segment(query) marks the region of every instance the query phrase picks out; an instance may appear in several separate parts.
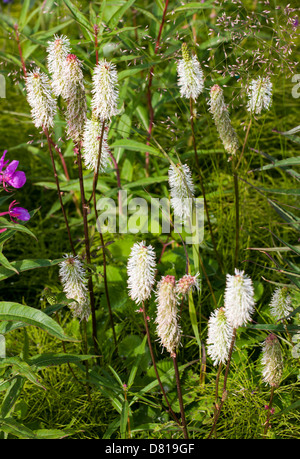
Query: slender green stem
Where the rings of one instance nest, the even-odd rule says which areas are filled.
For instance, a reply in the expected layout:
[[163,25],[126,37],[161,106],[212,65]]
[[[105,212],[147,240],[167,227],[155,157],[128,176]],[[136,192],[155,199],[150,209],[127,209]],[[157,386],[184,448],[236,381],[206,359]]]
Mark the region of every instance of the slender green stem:
[[202,194],[203,198],[205,211],[206,213],[207,221],[212,242],[218,263],[223,273],[224,269],[222,261],[217,249],[216,243],[212,228],[209,212],[204,183],[200,167],[198,154],[197,149],[195,132],[194,125],[193,101],[194,99],[190,98],[190,120],[192,136],[193,145],[196,163],[199,179]]
[[176,353],[175,355],[171,355],[173,362],[175,373],[177,387],[177,391],[180,409],[181,415],[181,421],[183,429],[184,436],[185,440],[189,438],[187,429],[187,425],[185,416],[185,412],[184,407],[182,395],[181,386],[179,373],[177,360]]
[[101,160],[102,148],[104,135],[105,125],[105,121],[103,121],[102,126],[99,143],[99,150],[98,154],[97,165],[94,173],[92,194],[89,201],[93,198],[93,200],[95,215],[97,228],[100,236],[101,244],[103,259],[103,275],[105,291],[106,298],[109,311],[110,319],[113,335],[115,346],[117,349],[117,340],[115,330],[113,317],[108,288],[106,266],[107,266],[104,240],[100,225],[98,218],[97,204],[96,199],[96,193],[98,181],[99,171]]

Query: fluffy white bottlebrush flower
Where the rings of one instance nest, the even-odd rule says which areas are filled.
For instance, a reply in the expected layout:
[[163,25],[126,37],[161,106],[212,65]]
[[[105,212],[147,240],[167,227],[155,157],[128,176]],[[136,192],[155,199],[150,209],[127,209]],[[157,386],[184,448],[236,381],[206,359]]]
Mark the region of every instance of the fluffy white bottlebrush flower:
[[190,290],[195,288],[199,290],[199,281],[198,276],[199,278],[200,273],[198,273],[194,276],[187,274],[185,275],[177,281],[176,286],[176,291],[179,296],[182,295],[182,296],[187,295],[190,291]]
[[47,54],[47,58],[48,68],[50,73],[52,77],[52,85],[53,91],[56,96],[60,96],[64,90],[65,86],[64,70],[65,70],[66,59],[71,50],[70,42],[68,38],[64,35],[60,36],[54,35],[54,40],[48,42]]
[[231,123],[231,122],[227,106],[225,103],[223,91],[219,85],[215,84],[210,91],[209,110],[211,113],[215,123],[220,138],[227,153],[231,155],[235,155],[239,147],[237,135]]
[[192,206],[194,195],[194,186],[191,172],[188,165],[184,164],[179,164],[175,165],[171,164],[168,173],[169,177],[169,181],[171,200],[171,205],[174,211],[174,215],[182,221],[186,221],[192,218]]
[[53,126],[53,119],[57,108],[55,99],[52,94],[49,79],[45,73],[41,72],[39,68],[37,68],[33,71],[28,73],[26,80],[27,101],[31,107],[31,113],[33,121],[36,127],[48,128]]
[[227,274],[226,279],[226,285],[224,299],[225,314],[229,323],[233,328],[237,328],[249,322],[254,311],[254,307],[255,303],[254,298],[254,290],[251,278],[242,271],[235,269],[235,275],[231,275]]
[[[87,119],[85,123],[84,129],[83,140],[83,157],[85,165],[89,170],[95,171],[97,167],[99,154],[100,141],[102,130],[103,124],[98,118],[92,117],[91,119]],[[103,133],[101,148],[101,153],[99,170],[104,171],[108,166],[110,161],[109,148],[107,140],[108,132],[108,128],[109,127],[105,126]]]
[[177,65],[178,83],[180,90],[180,96],[188,99],[192,98],[195,102],[198,97],[203,91],[204,87],[204,83],[203,72],[201,68],[200,64],[196,56],[190,56],[190,54],[186,44],[184,43],[182,46],[182,59],[179,60]]
[[293,310],[292,304],[292,299],[288,292],[288,290],[285,286],[281,288],[276,288],[272,296],[270,304],[270,311],[272,315],[277,320],[281,320],[286,318]]
[[127,265],[128,281],[128,287],[130,296],[132,300],[139,304],[148,299],[151,295],[155,278],[155,269],[156,265],[154,248],[151,245],[147,246],[144,241],[133,244]]
[[265,77],[260,77],[257,79],[252,79],[247,90],[248,96],[247,110],[255,114],[261,114],[263,109],[267,110],[271,107],[272,103],[272,84],[269,76]]
[[226,317],[224,308],[220,308],[213,311],[210,316],[208,323],[207,350],[208,355],[211,357],[214,366],[227,361],[232,340],[233,334],[233,328],[228,322]]
[[283,367],[283,361],[281,349],[280,344],[278,338],[273,334],[269,334],[265,340],[262,347],[262,358],[261,360],[263,381],[273,387],[278,387],[280,383],[282,377]]
[[90,303],[87,286],[86,272],[83,265],[78,256],[73,256],[69,254],[66,254],[63,261],[59,264],[59,274],[63,289],[66,294],[67,298],[75,300],[74,302],[69,304],[69,306],[72,312],[73,316],[87,321],[91,312]]
[[66,117],[68,125],[67,136],[77,143],[82,139],[86,120],[87,105],[84,85],[83,80],[82,64],[75,54],[70,54],[66,57],[64,69],[64,79],[65,83],[61,95],[66,100],[67,106],[67,110]]
[[176,350],[180,344],[181,332],[178,322],[178,298],[176,292],[176,284],[174,276],[167,275],[162,278],[158,284],[156,293],[157,311],[157,316],[155,321],[157,325],[157,329],[156,329],[161,345],[169,352],[171,356],[176,356]]
[[93,95],[91,103],[93,109],[96,117],[98,117],[101,121],[105,121],[109,120],[119,112],[117,108],[119,92],[118,89],[118,77],[116,67],[114,64],[102,59],[94,69],[92,80],[93,80],[93,84],[92,93]]

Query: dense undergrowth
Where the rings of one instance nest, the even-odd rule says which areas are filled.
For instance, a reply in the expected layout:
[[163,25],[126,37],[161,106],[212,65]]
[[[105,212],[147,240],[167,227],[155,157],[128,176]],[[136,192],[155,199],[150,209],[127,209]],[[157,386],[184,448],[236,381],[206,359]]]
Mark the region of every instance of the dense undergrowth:
[[[127,262],[134,243],[144,241],[155,249],[157,260],[157,280],[168,275],[178,279],[186,274],[187,254],[193,276],[199,271],[199,288],[183,301],[180,323],[182,335],[177,354],[183,402],[189,438],[207,438],[211,432],[216,403],[215,393],[218,370],[207,352],[208,321],[213,311],[223,305],[226,274],[234,274],[234,268],[242,269],[253,280],[255,309],[251,322],[238,329],[228,377],[226,392],[214,434],[218,438],[233,439],[266,438],[299,439],[299,356],[297,352],[298,312],[300,295],[299,244],[299,126],[298,100],[295,85],[299,56],[298,11],[282,2],[225,2],[133,1],[79,2],[47,0],[1,3],[1,71],[6,83],[6,98],[0,99],[1,119],[0,134],[2,149],[8,150],[7,159],[16,159],[27,178],[25,186],[11,195],[33,214],[25,225],[34,235],[15,230],[5,241],[5,232],[0,234],[1,251],[5,257],[0,259],[0,333],[5,335],[6,353],[0,364],[0,437],[5,438],[183,438],[182,427],[172,419],[160,390],[152,363],[143,317],[138,305],[128,297]],[[144,199],[170,197],[168,174],[170,160],[188,164],[192,172],[197,197],[202,196],[190,122],[190,101],[179,96],[176,65],[184,41],[197,56],[204,72],[205,89],[194,105],[194,129],[200,168],[205,188],[213,239],[205,216],[204,240],[199,244],[200,260],[192,245],[183,246],[181,238],[173,231],[168,234],[141,231],[136,234],[103,233],[103,241],[96,227],[93,200],[87,216],[92,257],[87,266],[94,283],[96,329],[91,318],[86,322],[72,316],[59,277],[58,264],[70,246],[58,199],[45,133],[33,125],[28,104],[21,55],[29,72],[37,66],[47,73],[46,49],[55,34],[68,36],[73,51],[82,62],[89,114],[90,110],[93,69],[98,58],[113,61],[117,68],[119,81],[119,114],[111,119],[107,141],[118,166],[111,164],[98,178],[97,198],[110,197],[117,201],[119,186],[128,192],[129,201],[138,196]],[[78,254],[86,262],[86,255],[77,162],[73,141],[66,137],[65,102],[61,99],[51,134],[62,152],[68,168],[69,181],[57,154],[55,160],[72,237]],[[222,87],[239,143],[238,159],[245,148],[238,168],[239,217],[237,250],[236,203],[237,198],[233,175],[233,161],[225,151],[208,107],[209,92],[215,83]],[[158,371],[172,409],[180,419],[182,414],[172,359],[159,343],[156,330],[157,304],[153,293],[147,304],[148,324]],[[270,407],[270,387],[262,380],[261,345],[270,332],[279,338],[284,364],[280,385],[275,389]],[[273,83],[272,106],[257,117],[246,110],[247,98],[246,87],[251,79],[268,74]],[[9,302],[42,311],[59,324],[55,337],[47,328],[31,326],[22,315],[11,318],[5,308]],[[274,321],[269,306],[275,287],[288,286],[294,312],[289,321]],[[25,270],[13,263],[23,260],[55,260],[54,265]],[[84,168],[85,189],[88,196],[93,193],[93,172]],[[4,189],[1,196],[1,208],[6,211],[8,195]],[[111,306],[114,322],[114,333],[111,325],[108,300]],[[96,47],[93,27],[96,23],[99,27]],[[219,382],[220,393],[224,383],[224,366]],[[152,109],[155,121],[149,136]],[[266,432],[265,425],[271,412],[270,425]],[[103,264],[103,242],[105,246],[105,272]],[[107,275],[108,296],[104,286]],[[153,76],[149,90],[149,76],[152,72]],[[96,331],[97,349],[93,340]]]

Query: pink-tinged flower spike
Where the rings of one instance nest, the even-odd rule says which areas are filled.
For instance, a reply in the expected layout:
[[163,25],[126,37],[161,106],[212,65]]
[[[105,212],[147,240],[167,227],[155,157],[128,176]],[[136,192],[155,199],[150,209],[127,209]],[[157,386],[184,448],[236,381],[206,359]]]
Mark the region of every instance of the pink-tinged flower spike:
[[64,90],[65,86],[64,70],[66,63],[65,61],[67,56],[71,50],[70,43],[69,39],[65,36],[59,36],[61,37],[55,35],[53,41],[48,42],[48,46],[47,51],[48,54],[47,59],[49,72],[51,73],[52,79],[51,85],[55,96],[61,95]]
[[163,277],[158,284],[156,293],[157,311],[157,316],[155,321],[157,325],[157,334],[159,337],[161,345],[170,353],[171,357],[176,357],[176,351],[180,343],[181,335],[181,331],[178,322],[178,300],[176,292],[176,287],[175,276],[168,275]]
[[227,153],[233,155],[235,155],[239,147],[239,144],[236,132],[232,126],[227,106],[225,102],[222,88],[219,85],[215,84],[210,91],[209,109],[212,114],[219,136]]
[[227,274],[226,279],[226,284],[224,300],[225,312],[226,317],[230,325],[235,329],[244,325],[251,320],[251,316],[254,311],[254,307],[255,303],[254,298],[254,290],[252,280],[242,271],[235,269],[235,275],[231,275]]
[[93,79],[93,87],[92,92],[93,96],[91,104],[95,114],[102,122],[109,120],[114,116],[118,114],[119,112],[117,108],[119,92],[117,87],[118,81],[118,77],[115,65],[103,59],[95,68],[92,79]]
[[198,278],[200,274],[198,273],[194,276],[193,276],[189,274],[185,275],[180,279],[177,281],[176,286],[176,291],[178,295],[182,295],[183,296],[188,294],[191,289],[195,288],[199,289],[199,280]]
[[215,366],[221,363],[225,363],[228,359],[230,349],[233,336],[233,330],[232,326],[228,322],[225,313],[224,308],[219,308],[211,313],[208,323],[207,352],[213,361],[213,365]]
[[8,211],[0,213],[0,216],[7,215],[9,215],[11,219],[15,224],[17,222],[13,219],[15,219],[23,221],[27,221],[30,219],[30,215],[28,211],[24,208],[15,206],[19,203],[15,200],[10,203]]
[[54,123],[53,119],[56,112],[56,101],[52,95],[50,83],[47,75],[37,68],[32,72],[28,73],[26,80],[27,100],[32,109],[31,112],[35,127],[49,128]]
[[82,64],[75,54],[69,54],[65,59],[64,74],[65,85],[61,94],[67,103],[67,119],[68,127],[67,136],[77,143],[82,140],[86,118],[87,106],[85,90],[83,80]]
[[[5,151],[0,161],[0,174],[1,180],[5,189],[7,185],[17,189],[22,187],[25,184],[26,180],[26,176],[24,172],[22,171],[18,171],[16,170],[19,164],[19,161],[14,160],[9,163],[9,161],[4,162],[4,158],[6,153],[6,151]],[[3,166],[6,166],[6,168],[3,172]]]
[[262,369],[263,381],[273,387],[278,387],[280,383],[282,377],[283,367],[283,361],[280,344],[278,338],[273,334],[269,334],[263,344],[262,349],[263,354],[261,362],[262,364]]
[[76,300],[68,305],[72,312],[73,316],[87,321],[91,312],[87,284],[86,272],[82,263],[78,256],[73,256],[69,254],[64,255],[65,260],[60,263],[59,268],[59,274],[64,291],[68,299]]
[[293,310],[292,304],[292,299],[288,292],[288,290],[285,286],[281,288],[276,288],[272,296],[270,304],[270,311],[272,316],[277,320],[281,320],[286,319]]
[[178,84],[180,88],[181,97],[184,97],[188,99],[192,98],[195,102],[198,97],[204,90],[204,82],[203,73],[199,62],[196,56],[191,57],[188,49],[185,43],[182,46],[182,59],[178,63],[177,67],[178,79]]
[[148,299],[151,295],[155,278],[155,267],[156,265],[154,248],[150,245],[146,246],[144,241],[133,244],[127,265],[128,283],[129,294],[132,300],[139,304]]

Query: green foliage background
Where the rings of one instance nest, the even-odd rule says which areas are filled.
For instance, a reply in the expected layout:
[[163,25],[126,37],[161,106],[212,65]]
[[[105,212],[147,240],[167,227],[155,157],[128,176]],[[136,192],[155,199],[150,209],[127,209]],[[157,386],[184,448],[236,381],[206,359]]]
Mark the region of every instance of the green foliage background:
[[[299,99],[292,98],[293,77],[298,65],[292,70],[288,60],[299,61],[299,40],[295,42],[291,57],[276,50],[274,44],[275,30],[285,44],[290,40],[287,32],[280,28],[284,21],[284,2],[271,2],[270,10],[274,19],[270,24],[264,22],[263,30],[237,42],[230,32],[219,29],[215,18],[235,16],[239,6],[229,2],[215,6],[212,1],[188,2],[170,1],[158,55],[154,52],[164,5],[163,1],[125,1],[79,2],[47,0],[43,2],[26,0],[1,6],[0,58],[6,83],[6,98],[0,100],[1,112],[0,138],[11,159],[18,159],[28,178],[24,191],[14,198],[35,214],[26,226],[36,235],[37,240],[18,231],[5,245],[3,253],[10,262],[35,259],[59,260],[69,247],[58,200],[45,138],[33,126],[25,94],[21,65],[13,25],[18,22],[23,54],[28,70],[37,65],[46,72],[46,43],[56,34],[65,34],[70,38],[74,53],[83,61],[88,100],[91,96],[91,73],[95,63],[93,24],[99,24],[99,54],[114,62],[118,68],[121,114],[113,119],[109,133],[109,142],[119,167],[122,188],[127,190],[130,197],[168,197],[168,159],[161,154],[162,149],[176,161],[177,155],[191,166],[196,184],[197,178],[189,119],[189,105],[180,96],[177,84],[176,63],[184,40],[197,54],[205,75],[205,91],[197,103],[196,139],[214,233],[224,267],[223,273],[218,265],[207,226],[200,250],[218,305],[222,304],[226,274],[234,270],[235,212],[231,165],[218,137],[207,104],[210,87],[215,83],[223,85],[232,120],[242,146],[249,117],[246,105],[245,81],[264,72],[269,62],[283,64],[280,68],[273,67],[274,96],[271,110],[253,121],[240,170],[240,265],[254,281],[257,302],[254,324],[270,324],[264,329],[255,327],[239,330],[229,381],[228,397],[218,425],[218,438],[258,438],[262,436],[270,390],[262,384],[259,363],[261,344],[273,324],[268,305],[276,283],[289,285],[294,296],[294,308],[299,307],[299,136],[297,132],[285,134],[299,124]],[[84,358],[71,363],[76,378],[72,378],[66,355],[93,355],[90,322],[87,327],[88,349],[83,349],[83,342],[65,341],[65,354],[61,342],[38,328],[22,327],[7,334],[7,357],[18,356],[32,368],[37,355],[52,354],[52,365],[34,366],[43,387],[38,387],[12,364],[14,386],[20,385],[13,405],[7,410],[9,422],[3,422],[1,435],[24,438],[33,435],[43,438],[69,435],[73,438],[134,437],[180,438],[181,433],[161,407],[163,402],[155,384],[155,377],[144,335],[142,315],[136,312],[137,306],[128,298],[126,264],[133,242],[144,239],[154,246],[158,257],[167,239],[165,235],[130,235],[106,234],[108,265],[108,282],[118,341],[118,350],[114,348],[103,282],[103,260],[93,212],[88,219],[92,238],[92,260],[96,293],[98,335],[101,357],[100,366],[89,357],[89,379],[93,389],[86,391]],[[199,380],[200,368],[199,358],[205,358],[205,353],[195,338],[188,307],[185,303],[182,318],[183,344],[178,353],[179,366],[187,366],[182,372],[183,395],[191,438],[205,438],[211,429],[216,371],[208,357],[204,382]],[[290,343],[284,329],[277,328],[285,358],[284,380],[276,392],[273,404],[275,411],[269,436],[273,438],[299,438],[299,361],[292,356]],[[53,265],[15,274],[0,267],[0,301],[19,303],[44,312],[49,305],[42,293],[47,286],[58,296],[61,291],[57,266]],[[82,223],[71,198],[70,189],[79,197],[79,188],[72,142],[66,140],[62,106],[56,120],[54,136],[66,159],[71,179],[69,185],[58,160],[57,165],[73,237],[84,256]],[[170,360],[155,340],[155,304],[153,299],[149,302],[150,328],[160,373],[164,376],[173,409],[179,412],[175,381]],[[173,244],[167,247],[158,266],[158,276],[172,274],[178,278],[185,273],[185,254],[178,237],[172,233]],[[200,340],[205,345],[208,318],[215,305],[205,277],[201,272],[201,294],[194,297]],[[65,335],[81,340],[81,328],[65,306],[56,313]],[[118,187],[115,171],[112,167],[99,180],[98,194],[117,199]],[[152,86],[152,103],[155,115],[150,150],[147,146],[149,119],[147,96],[149,72],[153,65],[154,71]],[[241,14],[244,18],[253,11],[262,19],[266,6],[259,2],[242,2]],[[257,46],[264,47],[266,64],[249,66],[245,62],[252,59]],[[0,370],[0,396],[7,397],[7,366]],[[92,191],[92,174],[85,171],[86,191]],[[283,165],[266,169],[272,162],[261,151],[276,161],[287,160]],[[149,172],[145,168],[145,151],[151,150]],[[296,333],[298,320],[295,314],[289,333]],[[230,68],[240,60],[244,62],[231,76]],[[123,386],[131,377],[133,381],[127,393]],[[189,257],[194,270],[193,250],[188,247]],[[130,435],[127,422],[128,414],[130,418]]]

